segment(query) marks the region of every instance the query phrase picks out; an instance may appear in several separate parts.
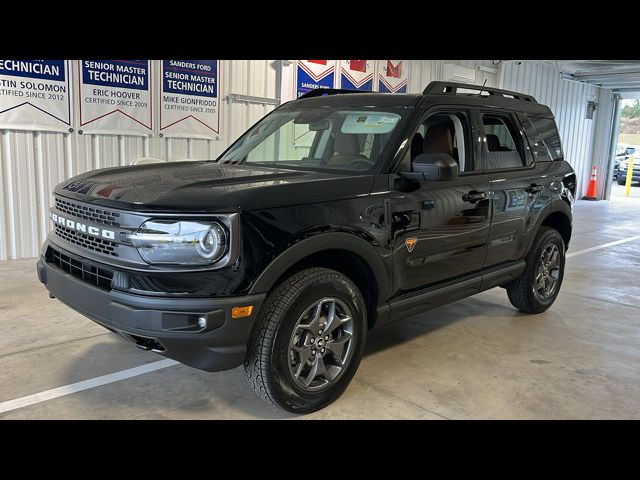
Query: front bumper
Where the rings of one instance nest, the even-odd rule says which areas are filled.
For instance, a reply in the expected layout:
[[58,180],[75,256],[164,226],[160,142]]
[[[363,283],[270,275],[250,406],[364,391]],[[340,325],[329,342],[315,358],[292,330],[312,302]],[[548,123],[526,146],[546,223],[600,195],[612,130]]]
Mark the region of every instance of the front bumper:
[[[266,294],[262,294],[240,297],[195,298],[179,297],[156,297],[129,294],[115,290],[104,289],[90,284],[65,271],[41,257],[37,263],[38,277],[51,294],[70,307],[146,350],[150,350],[195,368],[210,371],[226,370],[242,364],[246,351],[246,346],[254,321]],[[245,305],[254,305],[252,316],[235,319],[231,317],[231,308]],[[201,329],[197,325],[197,317],[207,315],[207,327]]]

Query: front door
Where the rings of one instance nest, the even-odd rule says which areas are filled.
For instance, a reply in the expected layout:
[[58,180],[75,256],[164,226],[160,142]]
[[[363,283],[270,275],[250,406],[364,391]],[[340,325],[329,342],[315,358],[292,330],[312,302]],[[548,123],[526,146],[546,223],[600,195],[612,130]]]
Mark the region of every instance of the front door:
[[390,208],[393,213],[391,225],[391,240],[393,245],[394,291],[398,295],[427,287],[480,270],[484,261],[489,228],[489,180],[475,161],[479,152],[479,142],[473,141],[479,137],[472,135],[471,112],[463,110],[440,110],[426,115],[418,130],[413,135],[409,158],[404,160],[399,168],[407,169],[413,157],[420,153],[447,153],[454,157],[459,166],[459,176],[456,180],[424,182],[407,185],[397,177],[391,177],[393,186],[390,198]]

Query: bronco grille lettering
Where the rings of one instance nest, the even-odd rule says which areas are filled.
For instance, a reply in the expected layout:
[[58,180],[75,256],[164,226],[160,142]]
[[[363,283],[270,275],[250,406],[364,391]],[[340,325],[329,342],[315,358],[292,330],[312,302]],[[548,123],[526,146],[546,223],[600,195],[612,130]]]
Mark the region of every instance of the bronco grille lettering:
[[111,240],[115,240],[115,231],[111,230],[98,228],[64,217],[50,211],[50,217],[53,222],[71,229],[94,236]]

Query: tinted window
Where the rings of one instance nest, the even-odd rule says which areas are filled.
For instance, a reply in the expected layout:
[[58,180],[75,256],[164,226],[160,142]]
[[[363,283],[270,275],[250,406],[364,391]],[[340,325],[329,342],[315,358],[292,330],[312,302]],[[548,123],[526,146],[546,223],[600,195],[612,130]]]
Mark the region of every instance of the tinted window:
[[431,115],[422,123],[412,138],[409,153],[400,166],[400,170],[409,170],[411,163],[416,156],[422,153],[446,153],[453,157],[458,164],[460,173],[474,171],[474,165],[468,115],[464,112],[441,112]]
[[483,114],[482,117],[485,135],[484,142],[485,156],[487,160],[485,168],[489,170],[523,167],[524,161],[522,143],[519,132],[512,119],[509,115]]
[[557,128],[554,120],[550,118],[529,117],[535,128],[549,152],[551,159],[554,160],[563,158],[561,143]]
[[531,151],[536,162],[547,161],[551,161],[551,156],[542,138],[527,115],[523,114],[519,114],[520,118],[522,124],[530,146]]

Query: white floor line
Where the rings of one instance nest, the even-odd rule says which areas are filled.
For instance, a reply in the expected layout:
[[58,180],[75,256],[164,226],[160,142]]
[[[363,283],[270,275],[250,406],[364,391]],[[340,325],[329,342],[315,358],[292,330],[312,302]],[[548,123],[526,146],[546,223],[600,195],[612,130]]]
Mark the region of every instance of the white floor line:
[[137,376],[169,367],[179,363],[170,359],[165,359],[140,366],[75,383],[48,390],[38,393],[0,403],[0,413],[11,411],[20,408],[71,394]]
[[592,247],[577,251],[568,253],[566,256],[568,258],[574,257],[580,255],[601,249],[609,247],[640,239],[640,235],[636,235],[638,236],[634,236],[619,240],[610,242]]
[[[179,362],[169,359],[165,359],[144,365],[94,378],[60,387],[34,394],[0,403],[0,413],[6,412],[60,397],[72,394],[81,391],[112,383],[162,369],[178,364]],[[568,258],[584,254],[601,249],[640,239],[640,235],[610,242],[581,250],[566,254]]]

